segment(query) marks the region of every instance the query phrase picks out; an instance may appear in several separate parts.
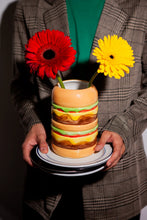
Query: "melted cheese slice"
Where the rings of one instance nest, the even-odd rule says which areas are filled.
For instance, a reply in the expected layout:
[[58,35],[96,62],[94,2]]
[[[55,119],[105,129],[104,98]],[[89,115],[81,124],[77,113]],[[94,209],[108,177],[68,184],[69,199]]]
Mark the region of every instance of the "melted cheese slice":
[[75,121],[79,119],[80,117],[88,114],[89,115],[93,115],[97,114],[98,110],[98,107],[97,107],[92,110],[81,112],[67,112],[69,113],[61,111],[57,109],[52,108],[54,109],[52,109],[53,113],[54,113],[58,116],[61,117],[59,116],[67,115],[71,117],[71,119]]
[[90,142],[94,141],[97,136],[98,132],[98,131],[97,129],[94,133],[83,136],[79,137],[81,136],[76,137],[66,136],[61,135],[57,133],[52,130],[51,135],[52,133],[52,137],[54,137],[54,139],[58,142],[64,141],[68,141],[73,145],[79,144],[81,142]]

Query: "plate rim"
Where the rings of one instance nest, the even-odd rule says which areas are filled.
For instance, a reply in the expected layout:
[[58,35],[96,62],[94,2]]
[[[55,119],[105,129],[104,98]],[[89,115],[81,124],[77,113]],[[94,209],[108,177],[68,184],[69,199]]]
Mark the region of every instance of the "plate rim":
[[57,172],[53,173],[49,173],[56,176],[69,177],[77,177],[89,175],[94,174],[94,173],[102,171],[105,167],[106,166],[102,166],[98,168],[90,171],[78,173],[69,174],[67,173],[68,174],[64,173],[55,173]]
[[[59,167],[75,168],[88,167],[92,167],[104,164],[111,156],[113,151],[111,145],[109,144],[105,144],[104,148],[100,151],[105,150],[105,153],[108,149],[109,151],[110,149],[110,153],[106,156],[108,157],[105,157],[104,156],[106,154],[104,153],[102,157],[97,160],[95,159],[93,163],[88,164],[84,164],[84,163],[80,165],[78,164],[79,165],[73,164],[75,165],[71,164],[66,164],[68,163],[61,164],[58,162],[57,164],[57,161],[55,162],[50,161],[42,157],[40,154],[41,153],[38,146],[36,146],[36,155],[43,161],[48,164]],[[50,147],[49,146],[49,151],[51,151]],[[103,160],[103,156],[105,158]],[[54,152],[51,153],[55,154]],[[73,160],[75,159],[70,159]],[[49,152],[48,153],[49,155]]]

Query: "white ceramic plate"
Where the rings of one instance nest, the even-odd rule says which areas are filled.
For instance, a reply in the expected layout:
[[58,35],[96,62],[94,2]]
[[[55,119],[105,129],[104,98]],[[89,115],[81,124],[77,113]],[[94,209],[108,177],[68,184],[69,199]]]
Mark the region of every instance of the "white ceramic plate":
[[97,166],[99,166],[105,163],[111,157],[112,151],[112,147],[108,144],[106,144],[103,149],[99,152],[93,154],[87,157],[76,159],[72,159],[63,157],[56,155],[49,147],[48,153],[46,154],[41,153],[38,147],[36,147],[36,154],[40,159],[49,164],[61,167],[78,168]]
[[87,172],[75,173],[59,173],[55,172],[55,173],[53,172],[50,174],[54,175],[68,177],[76,177],[88,175],[93,174],[100,171],[104,169],[105,166],[101,166],[101,167],[95,169]]

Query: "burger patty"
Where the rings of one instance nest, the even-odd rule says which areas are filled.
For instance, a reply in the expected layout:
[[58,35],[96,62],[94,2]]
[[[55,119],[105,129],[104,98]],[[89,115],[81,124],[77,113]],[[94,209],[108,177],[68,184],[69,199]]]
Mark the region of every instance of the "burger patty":
[[64,115],[58,116],[54,113],[53,112],[52,116],[54,120],[63,124],[68,124],[73,125],[71,124],[76,125],[81,125],[88,124],[96,120],[97,116],[97,114],[93,114],[92,116],[92,114],[88,114],[86,115],[80,116],[78,120],[71,120],[73,119],[69,116],[71,115],[66,114]]
[[87,141],[83,142],[79,142],[78,144],[73,145],[68,141],[64,140],[66,141],[57,142],[59,141],[56,141],[52,136],[52,144],[53,144],[59,147],[66,149],[70,149],[74,150],[83,149],[90,147],[91,147],[97,143],[97,136],[94,141],[90,142],[85,142]]

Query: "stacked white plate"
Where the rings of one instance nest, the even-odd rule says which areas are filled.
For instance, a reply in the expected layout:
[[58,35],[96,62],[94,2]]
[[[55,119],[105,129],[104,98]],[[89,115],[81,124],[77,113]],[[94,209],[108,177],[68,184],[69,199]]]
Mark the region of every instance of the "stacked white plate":
[[31,157],[32,161],[34,164],[36,166],[47,173],[59,176],[73,177],[89,175],[100,171],[104,169],[107,161],[111,156],[112,152],[112,147],[108,144],[106,144],[102,150],[87,157],[76,159],[65,158],[57,155],[52,151],[50,147],[47,154],[42,154],[38,147],[39,146],[34,147],[32,151],[31,152]]

